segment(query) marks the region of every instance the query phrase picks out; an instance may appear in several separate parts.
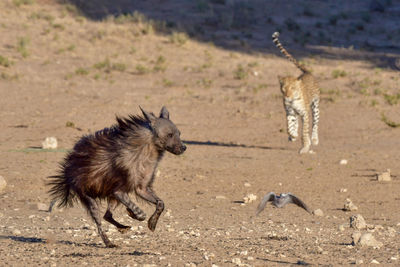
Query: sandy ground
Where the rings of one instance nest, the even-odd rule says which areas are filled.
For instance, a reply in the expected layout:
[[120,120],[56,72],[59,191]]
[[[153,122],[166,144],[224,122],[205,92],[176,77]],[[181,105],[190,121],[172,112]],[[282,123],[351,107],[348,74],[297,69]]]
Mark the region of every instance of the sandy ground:
[[[315,154],[299,155],[300,142],[291,143],[287,141],[285,117],[277,76],[287,74],[299,75],[299,71],[280,55],[268,38],[260,40],[255,37],[244,46],[235,36],[210,43],[204,36],[191,38],[184,34],[157,32],[149,22],[126,19],[97,21],[78,14],[71,6],[42,0],[32,4],[17,4],[24,1],[7,1],[0,2],[0,113],[2,128],[0,135],[0,174],[8,184],[0,194],[0,265],[5,266],[168,266],[213,266],[344,265],[377,262],[386,265],[400,265],[400,174],[399,163],[400,129],[387,124],[400,122],[399,70],[395,68],[399,52],[389,39],[378,37],[380,50],[371,45],[366,49],[344,48],[333,40],[330,44],[310,38],[312,46],[303,47],[294,41],[297,35],[291,31],[281,35],[282,42],[311,69],[320,82],[322,91],[320,131],[320,145],[314,148]],[[56,209],[50,213],[38,209],[38,204],[48,205],[50,201],[45,184],[47,176],[54,175],[65,154],[81,136],[112,125],[116,115],[139,114],[139,106],[158,113],[163,104],[167,106],[189,149],[181,156],[165,155],[153,188],[165,202],[166,208],[154,233],[148,230],[146,222],[132,221],[120,207],[115,217],[132,226],[132,230],[122,236],[112,225],[105,223],[108,234],[120,248],[106,249],[89,217],[79,204],[69,209]],[[270,191],[295,193],[313,209],[322,209],[323,216],[310,215],[292,204],[280,209],[269,206],[256,218],[255,211],[261,197]],[[379,247],[352,245],[353,230],[349,224],[349,217],[360,213],[365,219],[368,229],[361,229],[362,233],[370,232],[383,245]],[[400,35],[392,19],[400,9],[396,0],[382,14],[370,13],[371,30],[379,23],[397,41]],[[298,19],[301,26],[314,25],[324,16],[305,14]],[[49,136],[57,137],[59,147],[54,150],[41,150],[42,141]],[[378,182],[375,175],[391,169],[391,182]],[[349,37],[348,44],[373,33],[365,30]],[[355,211],[343,211],[347,197],[359,208]],[[180,1],[153,1],[167,9]],[[265,30],[268,34],[285,23],[275,19],[274,25]],[[139,205],[150,215],[154,207],[139,201]],[[250,194],[258,196],[254,202],[244,203],[244,197]],[[253,42],[266,47],[250,49]],[[331,30],[326,27],[325,36],[338,30]],[[238,45],[233,49],[221,41]],[[338,163],[343,159],[348,160],[346,166]],[[347,5],[346,12],[355,8]]]

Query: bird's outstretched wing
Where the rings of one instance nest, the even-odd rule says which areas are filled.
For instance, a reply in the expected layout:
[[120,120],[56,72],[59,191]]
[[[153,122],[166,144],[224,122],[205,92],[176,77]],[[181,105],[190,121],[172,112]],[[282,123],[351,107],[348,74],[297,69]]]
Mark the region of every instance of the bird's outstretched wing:
[[269,192],[271,193],[266,194],[263,198],[258,206],[256,214],[256,216],[262,211],[263,211],[267,203],[267,202],[272,201],[274,201],[276,196],[274,192]]
[[300,207],[304,209],[309,213],[313,213],[312,212],[304,202],[294,195],[289,193],[288,194],[290,197],[291,203],[295,204]]

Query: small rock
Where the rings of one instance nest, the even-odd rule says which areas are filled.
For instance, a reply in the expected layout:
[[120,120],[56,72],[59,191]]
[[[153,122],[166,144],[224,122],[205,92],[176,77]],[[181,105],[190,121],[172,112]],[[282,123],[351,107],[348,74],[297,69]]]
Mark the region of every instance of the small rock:
[[352,199],[347,198],[345,203],[344,206],[343,210],[346,211],[354,211],[358,209],[358,207],[354,205],[352,201],[350,200]]
[[348,191],[348,189],[346,188],[342,188],[338,191],[341,193],[344,193]]
[[358,242],[361,246],[369,246],[377,248],[379,248],[383,246],[383,243],[376,240],[374,236],[370,233],[366,233],[362,234]]
[[313,211],[313,214],[316,216],[320,216],[321,218],[324,214],[322,210],[321,209],[317,209]]
[[243,184],[245,185],[243,186],[247,187],[251,187],[251,184],[247,182]]
[[240,266],[242,264],[240,258],[234,258],[232,259],[232,263],[233,263]]
[[17,229],[15,229],[12,231],[13,235],[20,235],[21,233],[21,231]]
[[393,256],[389,259],[392,261],[397,261],[398,259],[398,258]]
[[373,261],[372,259],[370,263],[373,264],[380,264],[377,260],[373,259]]
[[46,137],[44,141],[42,143],[42,148],[45,149],[56,149],[58,145],[57,140],[55,137]]
[[359,241],[361,236],[361,232],[359,231],[355,231],[354,233],[353,231],[352,238],[352,245],[354,245],[354,246],[358,244]]
[[226,199],[226,197],[222,195],[219,195],[214,198],[218,199]]
[[0,176],[0,193],[3,192],[7,185],[7,183],[3,176]]
[[341,224],[341,226],[340,224],[338,228],[339,230],[340,231],[344,231],[345,229],[345,225]]
[[244,202],[245,203],[247,204],[253,202],[257,199],[257,196],[253,194],[249,194],[243,198]]
[[365,229],[367,226],[365,221],[362,215],[358,214],[350,217],[350,227],[356,229]]
[[355,264],[358,265],[360,265],[364,263],[365,262],[361,259],[357,259],[359,260],[356,260]]
[[49,206],[47,204],[41,203],[37,203],[37,209],[40,211],[47,211],[45,212],[49,211]]
[[387,169],[387,171],[380,174],[377,174],[377,181],[382,182],[387,182],[392,180],[391,178],[390,169]]
[[339,163],[341,164],[339,165],[347,165],[348,161],[345,159],[341,159]]

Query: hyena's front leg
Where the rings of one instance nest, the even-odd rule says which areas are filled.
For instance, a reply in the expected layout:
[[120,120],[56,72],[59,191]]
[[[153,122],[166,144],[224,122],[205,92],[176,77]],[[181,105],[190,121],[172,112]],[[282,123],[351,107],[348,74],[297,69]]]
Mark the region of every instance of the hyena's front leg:
[[154,231],[156,227],[159,218],[164,209],[164,203],[153,191],[150,187],[141,187],[136,189],[137,194],[142,198],[156,205],[156,209],[148,221],[148,228],[152,231]]
[[317,98],[313,100],[311,106],[313,119],[312,124],[312,141],[313,145],[318,145],[319,141],[318,134],[319,113],[319,98]]
[[289,141],[290,141],[294,142],[298,136],[298,117],[294,109],[289,106],[286,106],[287,127],[287,128],[289,136]]
[[301,154],[307,153],[310,151],[311,139],[310,141],[309,130],[309,123],[308,112],[306,111],[304,111],[300,114],[302,118],[303,128],[302,141],[303,145],[302,149],[298,152]]
[[127,193],[118,191],[114,193],[114,197],[124,205],[125,205],[128,212],[128,215],[134,219],[141,221],[145,220],[146,218],[146,214],[133,202],[132,202]]

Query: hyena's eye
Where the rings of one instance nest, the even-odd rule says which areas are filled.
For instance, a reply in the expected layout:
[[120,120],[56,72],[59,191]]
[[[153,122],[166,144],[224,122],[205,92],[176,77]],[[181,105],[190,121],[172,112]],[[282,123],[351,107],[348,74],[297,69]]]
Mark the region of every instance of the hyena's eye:
[[167,138],[172,138],[173,137],[173,133],[169,133],[167,136],[169,137]]

